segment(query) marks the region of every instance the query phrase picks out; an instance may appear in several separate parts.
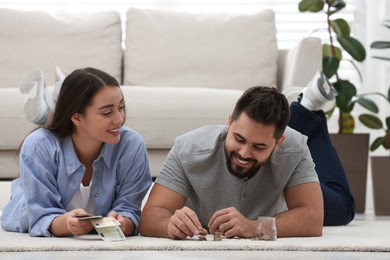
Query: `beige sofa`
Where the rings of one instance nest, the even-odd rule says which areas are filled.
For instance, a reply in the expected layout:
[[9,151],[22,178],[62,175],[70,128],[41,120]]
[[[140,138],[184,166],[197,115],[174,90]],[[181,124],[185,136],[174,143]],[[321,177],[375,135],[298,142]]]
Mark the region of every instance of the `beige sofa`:
[[245,89],[254,85],[265,85],[282,89],[292,86],[304,86],[321,66],[321,44],[318,38],[304,38],[292,50],[280,50],[277,46],[276,33],[273,11],[264,10],[248,14],[208,13],[190,13],[156,10],[143,10],[131,8],[124,15],[111,11],[95,13],[51,13],[0,9],[0,123],[3,131],[0,137],[0,180],[16,178],[19,174],[16,152],[23,139],[35,126],[24,119],[23,114],[24,96],[18,91],[18,84],[27,73],[37,68],[43,70],[48,87],[54,84],[54,68],[58,65],[69,71],[82,67],[91,66],[104,70],[117,78],[121,84],[127,107],[127,118],[126,125],[138,131],[144,138],[148,148],[152,175],[156,176],[176,136],[201,126],[212,124],[225,124],[236,100]]

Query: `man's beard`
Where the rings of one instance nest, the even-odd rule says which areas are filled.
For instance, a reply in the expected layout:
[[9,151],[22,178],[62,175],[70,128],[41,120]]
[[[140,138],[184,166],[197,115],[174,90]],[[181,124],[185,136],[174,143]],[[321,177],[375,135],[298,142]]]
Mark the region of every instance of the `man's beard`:
[[[228,156],[226,153],[227,165],[228,169],[230,173],[239,178],[250,178],[256,174],[260,169],[268,160],[268,157],[266,161],[258,162],[256,159],[250,158],[243,159],[237,152],[233,151],[232,150]],[[246,168],[241,167],[234,163],[234,157],[235,157],[242,161],[252,162],[252,167],[248,169]],[[233,164],[235,169],[232,168]]]

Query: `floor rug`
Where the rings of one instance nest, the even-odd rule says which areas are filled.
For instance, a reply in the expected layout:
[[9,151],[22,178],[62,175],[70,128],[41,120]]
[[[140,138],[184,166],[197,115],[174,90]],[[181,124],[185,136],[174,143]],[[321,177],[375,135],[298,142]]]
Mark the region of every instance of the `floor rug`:
[[223,241],[213,241],[213,237],[209,235],[206,241],[199,241],[195,238],[189,238],[182,241],[161,238],[139,237],[128,237],[125,241],[111,242],[106,242],[102,240],[96,235],[87,235],[62,238],[55,238],[31,237],[27,234],[11,232],[6,232],[0,229],[0,252],[55,251],[126,251],[130,250],[167,251],[173,250],[177,251],[188,250],[226,250],[289,251],[328,251],[351,252],[390,252],[390,222],[388,219],[382,220],[363,220],[356,219],[347,226],[331,227],[324,227],[323,234],[321,237],[279,238],[275,241],[264,241],[249,239],[229,239],[223,238]]

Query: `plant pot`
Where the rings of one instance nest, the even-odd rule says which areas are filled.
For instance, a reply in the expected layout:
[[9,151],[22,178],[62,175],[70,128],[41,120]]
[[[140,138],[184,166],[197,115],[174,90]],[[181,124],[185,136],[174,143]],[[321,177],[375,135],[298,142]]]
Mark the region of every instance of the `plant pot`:
[[350,186],[351,192],[355,200],[356,208],[355,213],[364,213],[365,211],[366,194],[368,161],[369,138],[369,134],[330,134],[331,140],[337,152],[342,163]]
[[390,215],[390,204],[388,200],[390,193],[389,185],[390,183],[390,157],[380,157],[373,156],[371,159],[371,164],[373,188],[374,207],[374,211],[376,215]]

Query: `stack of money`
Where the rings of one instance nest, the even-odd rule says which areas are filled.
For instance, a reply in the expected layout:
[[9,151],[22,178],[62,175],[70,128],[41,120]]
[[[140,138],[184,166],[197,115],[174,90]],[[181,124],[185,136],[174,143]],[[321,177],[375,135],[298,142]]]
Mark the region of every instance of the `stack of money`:
[[121,225],[114,217],[110,216],[111,217],[106,217],[94,219],[89,219],[89,220],[101,238],[105,241],[115,241],[126,240],[126,238],[119,226]]
[[221,238],[222,232],[220,230],[216,230],[214,233],[214,241],[222,241],[222,236]]

